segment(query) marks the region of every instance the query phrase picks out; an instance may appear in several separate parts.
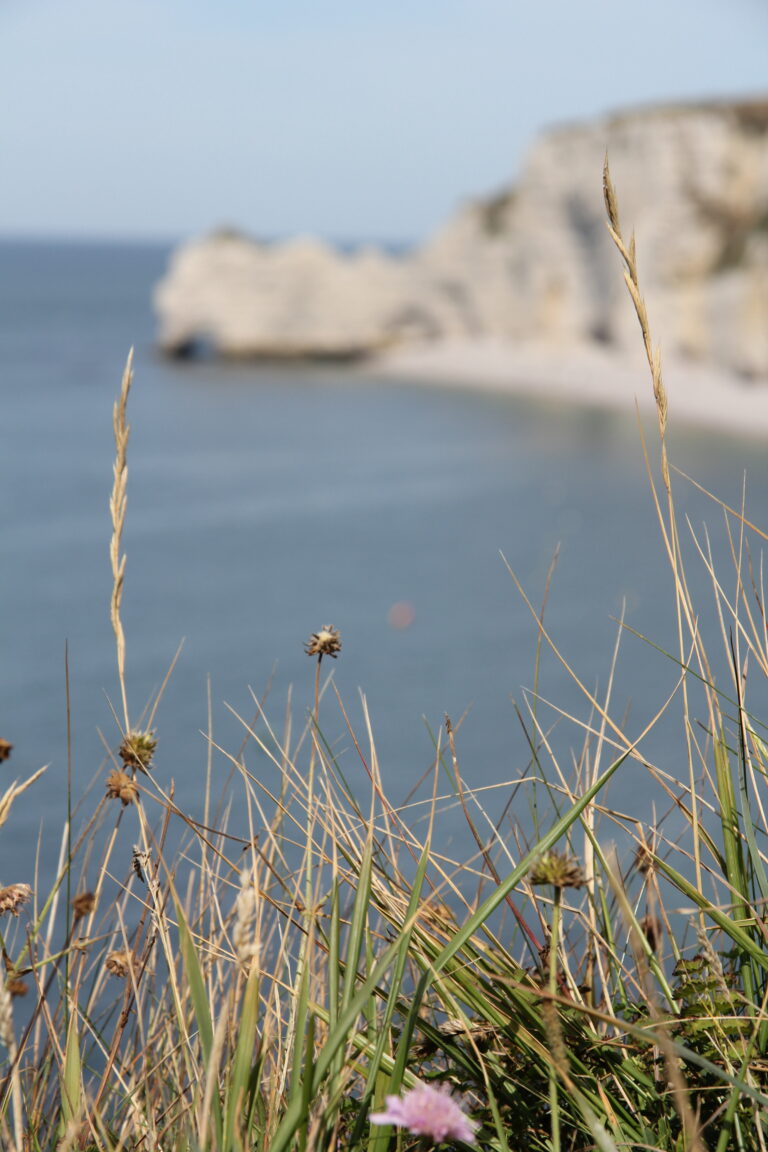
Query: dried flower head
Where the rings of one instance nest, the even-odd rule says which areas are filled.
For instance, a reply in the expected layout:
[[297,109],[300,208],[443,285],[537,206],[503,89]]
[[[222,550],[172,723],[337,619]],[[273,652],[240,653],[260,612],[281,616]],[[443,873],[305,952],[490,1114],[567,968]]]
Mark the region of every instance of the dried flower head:
[[106,782],[106,790],[108,798],[121,800],[124,806],[131,804],[138,798],[139,789],[133,778],[120,769],[115,769],[110,772]]
[[531,885],[549,885],[558,889],[569,888],[579,888],[584,885],[585,879],[583,871],[576,859],[567,853],[555,850],[551,850],[543,854],[532,867],[529,877]]
[[0,739],[0,762],[4,761],[9,758],[14,745],[3,739]]
[[436,1087],[419,1082],[415,1088],[407,1091],[400,1097],[390,1095],[386,1097],[386,1108],[384,1112],[371,1114],[370,1120],[373,1125],[391,1124],[405,1128],[414,1135],[428,1137],[436,1144],[451,1140],[472,1142],[477,1128],[477,1122],[468,1117],[451,1094],[447,1086]]
[[305,653],[310,656],[317,655],[320,661],[325,654],[335,659],[341,649],[340,631],[327,624],[317,632],[313,633],[305,645]]
[[661,921],[657,915],[650,913],[640,920],[639,926],[645,937],[652,952],[658,953],[662,939],[663,929]]
[[157,746],[157,741],[153,731],[137,731],[130,731],[124,738],[119,749],[119,753],[126,767],[137,768],[146,772],[151,766],[151,762]]
[[89,891],[80,894],[73,899],[72,906],[75,923],[90,914],[95,906],[95,894]]
[[17,917],[20,907],[30,899],[32,894],[32,890],[29,884],[24,883],[20,883],[0,888],[0,913],[10,912]]
[[635,852],[634,859],[634,865],[643,876],[647,876],[652,870],[654,866],[654,862],[653,853],[651,849],[646,843],[642,842],[638,846]]
[[127,978],[132,968],[135,970],[136,964],[136,957],[132,950],[124,948],[109,953],[106,958],[105,965],[108,971],[113,975],[119,978],[123,979]]

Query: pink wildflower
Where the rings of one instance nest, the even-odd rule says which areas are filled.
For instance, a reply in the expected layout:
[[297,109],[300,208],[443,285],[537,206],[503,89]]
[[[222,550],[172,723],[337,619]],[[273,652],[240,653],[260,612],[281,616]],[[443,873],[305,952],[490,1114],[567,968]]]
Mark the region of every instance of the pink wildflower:
[[393,1095],[386,1096],[386,1112],[370,1114],[370,1122],[378,1125],[391,1124],[406,1128],[414,1135],[430,1137],[435,1144],[450,1140],[472,1142],[478,1123],[468,1117],[451,1094],[448,1086],[436,1087],[420,1082],[416,1087],[405,1092],[401,1098]]

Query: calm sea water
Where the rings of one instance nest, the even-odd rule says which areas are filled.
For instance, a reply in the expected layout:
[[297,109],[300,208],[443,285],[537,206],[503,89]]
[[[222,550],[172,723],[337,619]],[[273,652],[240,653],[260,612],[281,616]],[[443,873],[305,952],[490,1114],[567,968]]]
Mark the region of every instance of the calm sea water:
[[[469,786],[501,785],[525,773],[529,756],[513,704],[533,685],[536,630],[499,553],[503,553],[537,604],[557,545],[560,557],[547,611],[548,626],[586,685],[604,691],[622,601],[631,626],[673,650],[672,600],[634,420],[600,412],[378,380],[355,371],[168,363],[155,355],[150,295],[168,256],[162,248],[5,243],[0,246],[0,386],[2,393],[0,628],[0,735],[14,743],[13,757],[1,768],[3,784],[48,763],[48,775],[21,799],[0,836],[0,881],[27,879],[39,841],[44,869],[57,855],[67,776],[65,649],[69,655],[73,776],[78,796],[104,767],[105,747],[120,742],[111,707],[118,697],[109,609],[111,582],[108,554],[112,448],[111,413],[128,347],[136,345],[135,382],[131,398],[125,611],[129,699],[135,717],[156,692],[182,639],[185,645],[157,712],[157,775],[166,787],[174,779],[178,804],[196,817],[202,813],[209,683],[215,740],[236,753],[244,733],[230,709],[252,716],[252,688],[279,724],[291,684],[297,723],[303,721],[311,697],[313,666],[301,649],[310,632],[328,622],[341,629],[344,648],[332,672],[362,736],[360,689],[368,698],[383,776],[393,800],[402,800],[433,759],[431,736],[446,714],[465,719],[458,737],[459,760]],[[672,448],[678,465],[736,504],[747,469],[749,513],[760,522],[768,508],[768,472],[763,446],[730,437],[675,429]],[[675,667],[630,635],[625,638],[615,691],[615,711],[637,732],[674,684]],[[558,661],[546,656],[541,671],[541,694],[584,719],[590,711]],[[650,817],[653,798],[643,771],[629,765],[611,791],[614,802],[634,815]],[[364,786],[352,744],[329,695],[323,724],[346,773]],[[723,548],[722,517],[703,499],[679,484],[678,505],[697,524],[707,518],[717,551]],[[567,776],[583,742],[580,732],[561,720],[551,739]],[[683,745],[659,735],[648,749],[672,776],[684,771]],[[711,603],[706,572],[694,563],[691,582],[704,609]],[[401,601],[413,606],[411,627],[393,628],[389,611]],[[486,795],[490,813],[499,813],[511,790]],[[251,752],[249,766],[269,779],[270,766]],[[214,780],[225,778],[229,763],[214,753]],[[530,824],[528,804],[521,797],[512,818]],[[83,810],[91,810],[103,788],[99,781]],[[542,709],[548,730],[558,716]],[[459,816],[448,832],[461,838]]]

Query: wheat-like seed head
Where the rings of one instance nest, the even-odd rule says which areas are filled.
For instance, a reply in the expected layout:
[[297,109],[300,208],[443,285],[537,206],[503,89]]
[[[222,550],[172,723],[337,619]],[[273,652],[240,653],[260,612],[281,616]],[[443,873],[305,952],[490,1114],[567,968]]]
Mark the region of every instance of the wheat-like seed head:
[[240,889],[236,903],[236,916],[232,937],[238,959],[248,971],[258,961],[260,954],[260,916],[261,904],[257,873],[255,868],[243,869]]
[[122,379],[120,395],[113,408],[113,424],[116,452],[113,468],[113,486],[109,504],[112,524],[112,533],[110,545],[110,554],[113,582],[110,610],[110,617],[116,641],[118,672],[122,696],[126,732],[130,729],[125,684],[125,638],[120,615],[126,560],[125,553],[121,556],[120,551],[127,506],[127,446],[131,428],[127,422],[127,401],[133,377],[133,347],[129,352]]
[[4,979],[0,979],[0,1042],[7,1050],[11,1050],[14,1046],[14,1037],[12,1003],[11,995],[7,987]]
[[646,356],[651,372],[653,392],[657,410],[661,444],[661,464],[663,481],[668,494],[671,488],[666,446],[666,432],[668,408],[668,399],[661,372],[661,353],[659,348],[653,349],[649,321],[645,303],[640,291],[636,254],[635,238],[633,233],[627,246],[624,241],[620,228],[618,204],[614,187],[611,180],[607,154],[603,171],[604,200],[608,219],[608,231],[625,264],[624,278],[640,324]]

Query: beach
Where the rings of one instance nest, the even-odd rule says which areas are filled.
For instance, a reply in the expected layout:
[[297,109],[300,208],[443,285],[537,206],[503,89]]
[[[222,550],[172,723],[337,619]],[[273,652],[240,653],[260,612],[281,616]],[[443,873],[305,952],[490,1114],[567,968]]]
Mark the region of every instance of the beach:
[[[638,330],[638,353],[634,354],[595,345],[514,344],[497,338],[448,339],[386,353],[371,362],[377,374],[459,387],[463,389],[478,388],[624,411],[651,411],[654,407],[650,370],[642,354],[641,338]],[[669,399],[669,421],[718,428],[760,438],[768,436],[768,381],[746,379],[726,370],[674,356],[665,357],[662,350],[662,375]]]

